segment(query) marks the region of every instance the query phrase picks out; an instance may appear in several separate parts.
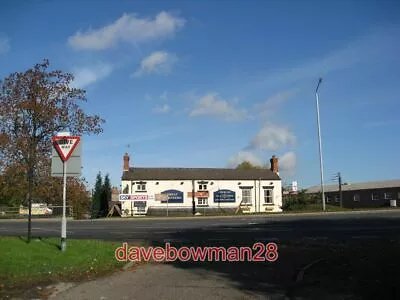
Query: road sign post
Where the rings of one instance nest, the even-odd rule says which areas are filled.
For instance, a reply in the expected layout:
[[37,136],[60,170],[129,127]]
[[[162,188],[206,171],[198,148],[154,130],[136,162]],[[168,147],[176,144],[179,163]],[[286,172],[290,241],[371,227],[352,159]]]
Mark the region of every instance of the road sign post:
[[76,136],[72,136],[68,133],[61,133],[56,136],[52,137],[53,145],[60,157],[63,162],[63,209],[61,235],[61,251],[65,253],[66,247],[66,228],[67,224],[66,219],[66,202],[67,170],[67,162],[72,153],[80,141],[80,137]]

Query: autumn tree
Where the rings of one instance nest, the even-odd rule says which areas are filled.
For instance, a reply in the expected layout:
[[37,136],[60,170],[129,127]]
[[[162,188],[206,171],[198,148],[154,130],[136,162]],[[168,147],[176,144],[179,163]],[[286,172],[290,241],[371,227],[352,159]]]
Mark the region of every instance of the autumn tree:
[[0,81],[0,159],[1,163],[0,167],[2,172],[7,166],[14,164],[20,165],[23,170],[27,182],[26,195],[29,210],[28,225],[28,243],[31,239],[31,215],[32,193],[35,179],[39,171],[40,162],[51,156],[51,136],[61,131],[69,131],[72,135],[101,134],[104,121],[99,115],[89,115],[85,113],[80,104],[86,101],[86,94],[84,90],[70,87],[74,78],[72,74],[57,70],[49,70],[50,63],[46,59],[23,72],[15,72]]
[[263,167],[256,165],[253,164],[249,161],[244,161],[242,162],[238,165],[237,165],[236,169],[240,169],[244,170],[249,169],[259,169]]
[[85,218],[89,210],[90,200],[89,192],[86,187],[87,185],[84,179],[78,178],[68,178],[68,182],[67,197],[69,200],[69,204],[72,211],[72,215],[74,219],[81,219]]

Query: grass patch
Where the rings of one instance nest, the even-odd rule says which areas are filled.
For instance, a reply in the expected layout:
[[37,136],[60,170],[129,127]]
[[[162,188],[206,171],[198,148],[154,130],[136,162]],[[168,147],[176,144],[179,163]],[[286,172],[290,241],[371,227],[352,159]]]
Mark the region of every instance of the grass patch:
[[90,279],[100,275],[106,274],[122,266],[122,263],[117,261],[114,256],[115,248],[121,245],[120,243],[91,240],[67,240],[67,247],[65,252],[60,251],[60,238],[33,238],[29,244],[24,238],[12,237],[0,237],[0,281],[3,286],[9,287],[22,285],[27,286],[31,284],[64,280],[74,281],[84,279]]

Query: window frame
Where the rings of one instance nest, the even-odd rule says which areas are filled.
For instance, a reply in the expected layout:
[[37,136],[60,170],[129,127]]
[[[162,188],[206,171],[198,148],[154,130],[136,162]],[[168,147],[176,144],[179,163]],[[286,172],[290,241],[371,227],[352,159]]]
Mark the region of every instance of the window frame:
[[198,197],[197,200],[197,206],[201,207],[206,206],[208,206],[208,198],[206,197]]
[[[273,197],[274,198],[273,188],[264,188],[264,196],[263,194],[264,201],[264,205],[274,205]],[[270,199],[270,202],[269,202],[265,200]],[[270,194],[271,195],[267,195],[268,191]]]
[[[384,200],[393,200],[393,197],[392,192],[384,192]],[[386,196],[389,195],[389,197]]]
[[[372,192],[371,195],[371,199],[372,201],[376,201],[380,200],[380,196],[379,192]],[[378,197],[374,198],[374,194],[378,195],[376,196]]]
[[[354,195],[353,193],[353,201],[356,202],[360,202],[360,194],[359,193],[355,193]],[[357,201],[356,199],[357,197]]]
[[146,183],[144,182],[136,182],[135,187],[136,185],[136,192],[146,192]]
[[[242,199],[241,204],[244,205],[251,205],[252,203],[252,189],[250,188],[242,188]],[[245,199],[250,200],[245,202],[246,201],[243,200]],[[245,193],[248,193],[248,195],[245,195]]]

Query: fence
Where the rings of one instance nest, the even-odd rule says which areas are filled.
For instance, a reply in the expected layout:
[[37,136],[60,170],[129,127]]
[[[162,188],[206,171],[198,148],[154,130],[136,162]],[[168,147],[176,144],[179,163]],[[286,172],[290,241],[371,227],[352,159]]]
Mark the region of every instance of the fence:
[[[38,207],[32,207],[32,218],[56,218],[62,216],[63,206],[48,206],[47,209],[44,207],[36,208]],[[28,218],[28,207],[0,207],[0,218]],[[72,217],[73,212],[72,207],[68,206],[66,208],[66,217]]]

